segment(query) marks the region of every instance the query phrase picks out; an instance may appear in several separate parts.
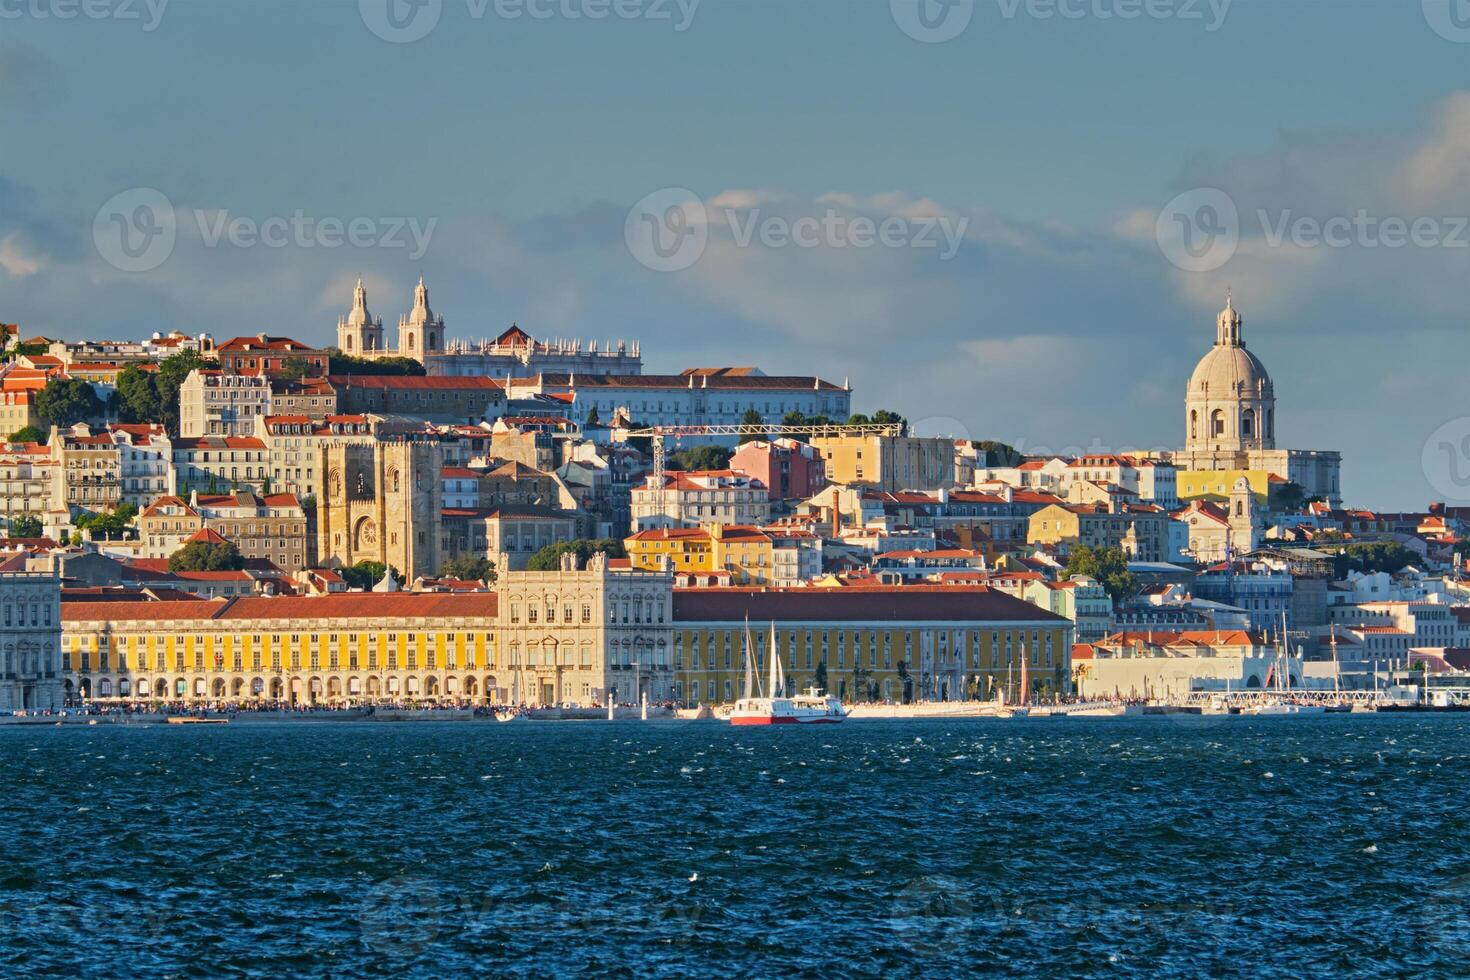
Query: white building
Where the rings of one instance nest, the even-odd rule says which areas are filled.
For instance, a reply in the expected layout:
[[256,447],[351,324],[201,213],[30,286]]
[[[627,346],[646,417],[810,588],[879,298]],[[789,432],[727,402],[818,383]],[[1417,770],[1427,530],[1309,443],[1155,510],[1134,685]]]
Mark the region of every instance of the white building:
[[771,506],[768,491],[764,483],[734,471],[669,472],[665,476],[661,488],[651,475],[644,485],[633,489],[631,495],[631,514],[634,532],[673,527],[697,527],[702,524],[763,525],[770,520]]
[[35,710],[58,710],[63,706],[64,690],[61,649],[60,578],[51,572],[0,572],[0,711]]
[[[755,368],[718,368],[714,369],[690,369],[679,375],[586,375],[579,373],[548,373],[510,383],[510,398],[544,394],[573,396],[567,415],[583,428],[594,409],[602,426],[620,419],[641,426],[710,425],[741,425],[747,412],[754,409],[767,424],[778,424],[791,411],[845,422],[851,415],[851,389],[811,376],[767,376]],[[701,440],[735,445],[736,437]]]
[[254,436],[258,417],[269,415],[271,410],[271,382],[265,375],[229,375],[217,370],[197,369],[191,372],[180,387],[180,435],[189,439],[209,436],[242,437]]
[[535,376],[543,372],[565,372],[579,374],[639,374],[642,366],[639,345],[620,341],[600,347],[596,341],[550,340],[538,341],[515,325],[493,340],[448,340],[444,319],[431,311],[427,287],[422,276],[415,290],[412,312],[400,319],[397,347],[388,346],[383,321],[368,312],[365,285],[358,279],[350,312],[339,320],[337,347],[345,354],[362,358],[407,357],[423,363],[429,376],[481,377],[499,379]]
[[593,705],[613,700],[621,704],[637,703],[644,694],[652,701],[669,699],[673,693],[672,572],[610,570],[605,555],[597,554],[582,568],[576,568],[575,556],[568,555],[556,572],[504,572],[498,582],[501,640],[507,671],[498,681],[512,703]]

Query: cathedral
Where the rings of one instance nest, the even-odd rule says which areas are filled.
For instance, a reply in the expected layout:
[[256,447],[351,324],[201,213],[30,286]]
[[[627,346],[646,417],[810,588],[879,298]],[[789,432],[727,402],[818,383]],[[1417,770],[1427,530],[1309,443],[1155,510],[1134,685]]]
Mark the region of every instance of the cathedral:
[[1341,456],[1339,452],[1278,449],[1276,443],[1276,401],[1273,383],[1262,361],[1246,346],[1242,331],[1243,319],[1229,297],[1225,308],[1218,316],[1215,344],[1199,362],[1190,379],[1186,395],[1186,448],[1169,456],[1180,471],[1211,472],[1233,471],[1272,475],[1302,486],[1308,497],[1322,497],[1334,506],[1341,506],[1340,474]]
[[420,276],[410,313],[400,318],[396,348],[388,345],[383,321],[369,313],[365,285],[359,277],[349,313],[338,320],[337,347],[343,354],[360,358],[406,357],[421,362],[429,376],[508,378],[534,378],[543,373],[577,375],[636,375],[642,372],[640,344],[620,342],[600,348],[596,341],[553,340],[539,341],[514,325],[495,339],[476,342],[446,339],[445,320],[431,310],[426,282]]

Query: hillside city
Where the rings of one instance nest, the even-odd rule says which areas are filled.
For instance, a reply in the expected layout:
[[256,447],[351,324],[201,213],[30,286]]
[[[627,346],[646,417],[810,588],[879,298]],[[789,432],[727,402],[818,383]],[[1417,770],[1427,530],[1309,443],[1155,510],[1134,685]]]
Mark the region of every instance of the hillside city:
[[775,648],[793,688],[818,687],[851,702],[1137,698],[1273,688],[1358,691],[1411,682],[1462,687],[1470,664],[1469,508],[1429,502],[1421,513],[1386,513],[1346,506],[1338,452],[1277,447],[1275,386],[1232,300],[1197,336],[1202,358],[1186,386],[1178,451],[1029,457],[1002,443],[914,434],[898,407],[867,406],[846,379],[769,374],[755,366],[692,367],[673,375],[646,374],[638,342],[537,339],[516,325],[488,340],[452,339],[421,278],[392,343],[359,281],[328,349],[269,334],[222,339],[171,332],[139,340],[58,340],[3,326],[0,587],[4,637],[0,710],[54,710],[77,704],[341,706],[366,703],[489,705],[721,704],[738,697],[747,648],[761,667]]

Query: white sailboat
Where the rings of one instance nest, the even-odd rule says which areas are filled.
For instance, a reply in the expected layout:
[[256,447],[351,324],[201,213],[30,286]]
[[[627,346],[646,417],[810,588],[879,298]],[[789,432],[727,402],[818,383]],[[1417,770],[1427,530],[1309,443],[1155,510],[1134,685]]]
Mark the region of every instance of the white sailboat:
[[746,680],[744,695],[736,704],[730,716],[731,725],[747,726],[789,724],[830,724],[842,721],[848,716],[839,699],[812,688],[802,695],[785,696],[785,675],[778,648],[775,626],[772,622],[768,653],[770,660],[769,679],[771,696],[762,696],[756,688],[756,676],[748,626],[745,638]]

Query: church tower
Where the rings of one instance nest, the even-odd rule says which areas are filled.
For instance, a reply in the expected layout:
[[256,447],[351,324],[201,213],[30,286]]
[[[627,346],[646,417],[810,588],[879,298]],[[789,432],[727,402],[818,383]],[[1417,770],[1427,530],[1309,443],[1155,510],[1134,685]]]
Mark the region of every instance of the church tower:
[[1230,554],[1236,556],[1250,553],[1256,549],[1260,541],[1261,524],[1253,490],[1249,481],[1244,475],[1234,482],[1228,501],[1228,538]]
[[400,318],[398,355],[413,358],[423,363],[426,354],[434,354],[443,352],[444,336],[444,322],[442,318],[436,318],[430,308],[427,287],[421,275],[416,291],[413,311],[406,317]]
[[1242,335],[1242,317],[1233,307],[1233,300],[1227,297],[1227,305],[1217,318],[1217,336],[1214,346],[1200,361],[1189,382],[1186,399],[1186,452],[1234,452],[1275,449],[1275,404],[1273,384],[1262,362],[1246,348]]
[[337,333],[337,348],[345,354],[360,357],[373,357],[382,352],[384,345],[384,328],[381,319],[374,320],[368,310],[364,283],[360,277],[354,291],[353,308],[346,317],[339,318]]

